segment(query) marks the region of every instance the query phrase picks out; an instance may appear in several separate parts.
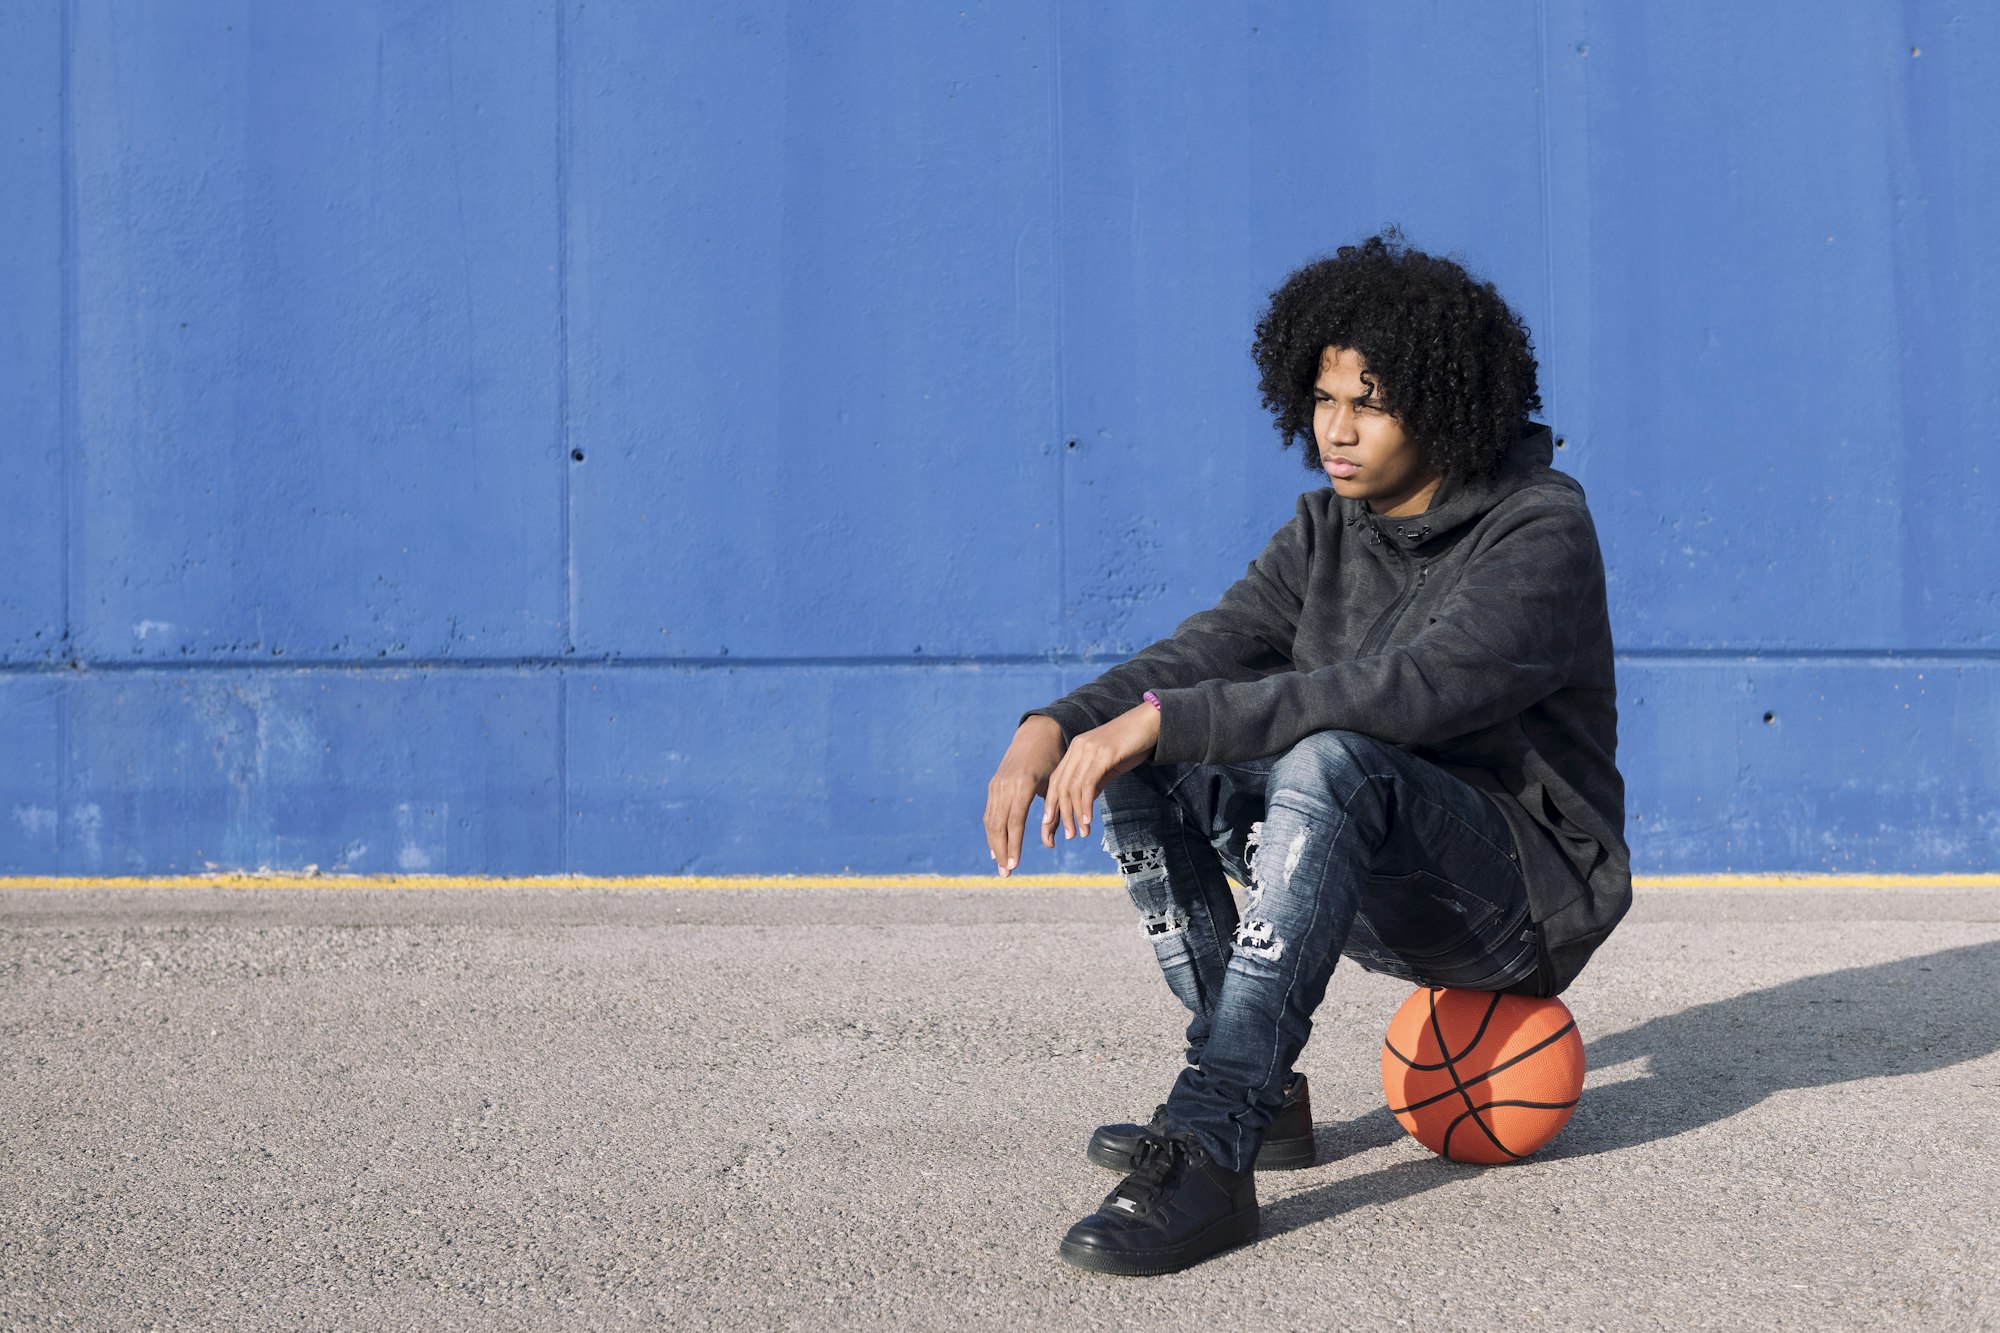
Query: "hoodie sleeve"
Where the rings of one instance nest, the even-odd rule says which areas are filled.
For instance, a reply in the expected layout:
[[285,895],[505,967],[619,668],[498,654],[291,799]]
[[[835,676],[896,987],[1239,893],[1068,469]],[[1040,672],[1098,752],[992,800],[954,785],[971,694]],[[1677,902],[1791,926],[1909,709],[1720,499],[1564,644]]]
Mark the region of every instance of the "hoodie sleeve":
[[1069,739],[1141,704],[1143,692],[1151,688],[1164,700],[1168,691],[1201,683],[1252,682],[1292,666],[1292,648],[1306,586],[1314,529],[1307,495],[1300,496],[1294,517],[1271,538],[1262,552],[1248,565],[1245,575],[1227,589],[1214,607],[1183,619],[1169,638],[1157,642],[1048,706],[1024,713],[1020,721],[1037,714],[1053,718]]
[[1309,671],[1289,671],[1255,680],[1202,682],[1159,692],[1163,723],[1154,762],[1227,763],[1282,753],[1313,732],[1330,729],[1352,730],[1394,743],[1433,746],[1515,717],[1568,682],[1578,637],[1577,616],[1592,585],[1603,580],[1601,557],[1588,513],[1579,506],[1529,505],[1497,524],[1418,634],[1396,648]]

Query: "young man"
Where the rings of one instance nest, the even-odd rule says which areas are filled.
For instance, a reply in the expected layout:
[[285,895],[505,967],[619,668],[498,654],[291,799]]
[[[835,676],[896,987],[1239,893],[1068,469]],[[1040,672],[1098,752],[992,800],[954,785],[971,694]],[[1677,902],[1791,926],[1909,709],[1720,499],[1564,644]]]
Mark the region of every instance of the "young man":
[[[1338,958],[1421,984],[1554,995],[1566,987],[1631,902],[1621,777],[1615,765],[1615,683],[1601,554],[1580,484],[1553,468],[1527,329],[1493,289],[1450,261],[1407,248],[1393,231],[1296,271],[1273,295],[1254,342],[1263,398],[1283,438],[1332,483],[1301,495],[1294,515],[1213,608],[1061,700],[1026,713],[989,787],[985,832],[1002,876],[1015,869],[1031,800],[1043,796],[1042,842],[1089,834],[1095,800],[1104,797],[1103,845],[1114,857],[1172,991],[1191,1012],[1185,1065],[1150,1124],[1101,1126],[1088,1145],[1091,1159],[1129,1174],[1061,1243],[1061,1256],[1083,1268],[1136,1275],[1174,1271],[1258,1234],[1253,1168],[1310,1165],[1314,1151],[1305,1080],[1292,1072]],[[1246,888],[1241,920],[1224,874]]]

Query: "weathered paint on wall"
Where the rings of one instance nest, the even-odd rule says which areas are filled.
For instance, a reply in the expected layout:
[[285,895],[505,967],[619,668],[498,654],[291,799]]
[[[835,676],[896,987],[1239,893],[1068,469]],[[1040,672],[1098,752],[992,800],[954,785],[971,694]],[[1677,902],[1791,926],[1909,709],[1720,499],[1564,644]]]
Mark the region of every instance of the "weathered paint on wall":
[[[216,866],[478,873],[973,872],[987,867],[978,813],[1013,720],[1211,603],[1314,482],[1259,415],[1246,345],[1263,296],[1296,263],[1391,221],[1492,277],[1535,329],[1562,465],[1587,485],[1610,567],[1635,865],[1644,871],[1990,869],[2000,782],[1995,436],[2000,340],[1999,16],[1938,4],[1087,5],[187,4],[44,3],[0,7],[0,450],[0,873],[167,873]],[[1032,851],[1025,869],[1102,870],[1095,844]]]

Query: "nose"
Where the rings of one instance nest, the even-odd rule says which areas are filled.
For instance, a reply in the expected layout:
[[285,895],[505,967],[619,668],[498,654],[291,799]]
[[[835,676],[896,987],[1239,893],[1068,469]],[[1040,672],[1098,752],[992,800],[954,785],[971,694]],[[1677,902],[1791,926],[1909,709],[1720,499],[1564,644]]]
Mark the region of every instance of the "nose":
[[1327,443],[1347,445],[1358,442],[1358,432],[1356,428],[1356,415],[1347,404],[1335,404],[1326,415],[1331,418],[1328,423]]

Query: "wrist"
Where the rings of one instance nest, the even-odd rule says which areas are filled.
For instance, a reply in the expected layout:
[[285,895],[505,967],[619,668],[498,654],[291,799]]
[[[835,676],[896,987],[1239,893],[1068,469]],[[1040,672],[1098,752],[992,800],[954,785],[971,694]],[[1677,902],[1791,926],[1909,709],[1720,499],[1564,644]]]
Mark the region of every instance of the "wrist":
[[1036,713],[1024,718],[1017,730],[1017,734],[1021,731],[1032,729],[1051,735],[1066,747],[1069,739],[1067,731],[1053,718],[1045,714]]

